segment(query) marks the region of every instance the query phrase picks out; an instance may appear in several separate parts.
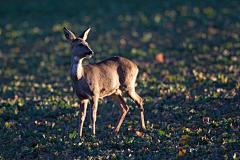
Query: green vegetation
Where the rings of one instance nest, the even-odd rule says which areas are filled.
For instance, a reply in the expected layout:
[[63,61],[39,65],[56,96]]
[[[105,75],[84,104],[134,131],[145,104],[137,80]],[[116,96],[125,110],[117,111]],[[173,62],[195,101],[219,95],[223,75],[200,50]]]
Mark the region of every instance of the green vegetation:
[[[0,155],[1,159],[111,159],[236,159],[240,158],[240,38],[240,3],[236,1],[215,0],[201,1],[191,1],[173,0],[154,2],[144,0],[132,1],[126,0],[118,1],[49,1],[45,0],[39,1],[26,0],[22,1],[7,0],[1,3],[0,8],[0,140]],[[110,135],[119,115],[119,110],[116,104],[108,97],[99,101],[96,136],[91,138],[89,107],[84,125],[82,140],[77,138],[78,116],[79,107],[71,86],[69,73],[70,65],[70,45],[64,37],[62,29],[64,25],[78,35],[89,26],[93,27],[88,37],[88,43],[95,52],[94,58],[84,60],[84,64],[95,63],[112,56],[117,55],[125,57],[136,63],[139,67],[140,71],[137,81],[136,91],[144,99],[145,117],[147,128],[147,132],[139,132],[139,115],[137,107],[130,99],[126,98],[130,109],[117,137],[110,139]]]

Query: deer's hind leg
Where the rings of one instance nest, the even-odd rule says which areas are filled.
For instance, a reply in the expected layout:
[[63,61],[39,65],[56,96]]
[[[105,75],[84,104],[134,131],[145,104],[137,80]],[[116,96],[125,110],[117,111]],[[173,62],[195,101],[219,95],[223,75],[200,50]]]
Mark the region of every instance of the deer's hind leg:
[[130,91],[125,92],[127,96],[128,96],[136,103],[138,107],[140,112],[141,122],[141,128],[142,130],[146,130],[144,118],[144,110],[142,102],[143,101],[141,97],[135,92],[135,89],[131,89]]
[[122,97],[122,96],[116,94],[112,94],[112,97],[114,100],[118,105],[120,109],[120,115],[117,123],[112,134],[112,136],[115,136],[119,130],[124,119],[129,109],[129,108],[126,104]]

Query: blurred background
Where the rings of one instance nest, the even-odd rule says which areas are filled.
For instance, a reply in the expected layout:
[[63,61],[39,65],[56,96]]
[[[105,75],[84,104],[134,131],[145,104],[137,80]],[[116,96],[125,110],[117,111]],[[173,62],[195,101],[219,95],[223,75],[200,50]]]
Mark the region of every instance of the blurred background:
[[[122,1],[118,2],[106,1],[49,1],[45,0],[41,1],[9,1],[2,2],[0,9],[0,13],[1,17],[0,22],[0,56],[1,94],[7,96],[30,94],[31,87],[34,87],[34,82],[39,83],[53,84],[59,82],[61,87],[65,87],[66,91],[70,89],[69,73],[70,61],[70,45],[66,40],[61,29],[65,26],[78,35],[89,26],[93,27],[87,39],[91,47],[96,53],[92,59],[85,60],[83,64],[94,63],[112,56],[117,55],[123,56],[130,59],[136,63],[141,69],[139,77],[146,78],[150,78],[148,82],[154,79],[157,84],[149,94],[159,96],[159,89],[157,86],[162,80],[174,82],[187,82],[190,86],[191,79],[195,76],[202,78],[218,77],[219,75],[223,79],[227,78],[233,82],[227,85],[227,90],[236,87],[238,77],[236,77],[239,72],[239,29],[240,25],[239,20],[239,5],[238,1],[184,1],[180,0],[166,1]],[[13,89],[18,81],[18,87],[24,89]],[[20,82],[30,80],[28,85]],[[153,85],[145,83],[145,87],[149,85]],[[234,76],[229,78],[230,73]],[[26,94],[25,90],[29,90]]]
[[[31,159],[38,157],[45,159],[60,155],[68,159],[77,155],[87,158],[91,155],[96,158],[100,152],[103,156],[121,159],[127,159],[132,155],[137,159],[141,159],[147,156],[163,156],[155,159],[175,159],[183,156],[187,159],[198,158],[205,155],[204,159],[226,159],[229,155],[230,159],[239,156],[239,126],[240,48],[240,2],[236,0],[204,0],[200,1],[188,0],[170,0],[166,1],[148,0],[123,0],[119,1],[99,0],[86,1],[72,0],[64,1],[50,0],[24,0],[20,1],[12,0],[3,0],[0,6],[0,124],[1,132],[0,155],[8,159],[19,159],[20,156]],[[87,40],[95,55],[90,59],[84,59],[83,64],[92,64],[116,55],[125,57],[136,63],[140,70],[137,81],[136,91],[144,99],[145,115],[148,130],[147,135],[134,130],[139,127],[138,111],[132,101],[127,100],[130,110],[120,131],[120,139],[101,143],[91,139],[89,126],[84,128],[83,135],[90,137],[82,146],[73,145],[74,139],[76,135],[78,106],[77,100],[71,87],[70,72],[70,43],[64,38],[63,27],[67,27],[77,36],[89,26],[92,28]],[[119,109],[113,102],[104,99],[99,101],[97,128],[96,132],[102,140],[106,135],[110,135],[112,128],[117,120]],[[90,125],[89,117],[84,124]]]

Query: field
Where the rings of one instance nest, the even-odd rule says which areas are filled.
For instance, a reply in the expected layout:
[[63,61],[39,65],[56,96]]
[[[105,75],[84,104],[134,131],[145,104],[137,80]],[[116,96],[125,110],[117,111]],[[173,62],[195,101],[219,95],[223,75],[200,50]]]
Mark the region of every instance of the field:
[[[32,1],[28,0],[20,1],[9,0],[1,2],[0,9],[0,142],[0,159],[239,159],[240,155],[240,12],[240,2],[220,0],[194,1],[171,0],[165,1],[152,1],[140,0],[136,1],[124,0],[118,2],[112,1],[62,1],[52,0]],[[83,64],[92,64],[116,55],[125,57],[136,63],[140,70],[137,81],[136,92],[144,99],[145,118],[147,131],[140,131],[140,118],[137,106],[128,97],[124,97],[130,108],[117,137],[110,137],[119,115],[119,107],[108,97],[99,100],[98,115],[96,125],[96,137],[91,136],[90,107],[88,108],[83,130],[83,138],[77,138],[79,105],[76,97],[71,86],[70,73],[70,65],[71,59],[70,44],[64,36],[62,28],[66,27],[78,35],[89,26],[92,27],[87,40],[95,55],[90,59],[85,59]]]

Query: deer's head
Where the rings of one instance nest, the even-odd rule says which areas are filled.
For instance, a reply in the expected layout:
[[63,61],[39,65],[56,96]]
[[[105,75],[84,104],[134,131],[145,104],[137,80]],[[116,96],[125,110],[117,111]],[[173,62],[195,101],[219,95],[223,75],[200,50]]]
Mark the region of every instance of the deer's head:
[[87,57],[91,58],[94,54],[94,53],[90,47],[89,47],[87,42],[86,41],[88,34],[91,28],[89,27],[84,31],[82,32],[78,38],[76,38],[74,34],[69,30],[65,27],[63,28],[65,36],[70,43],[71,41],[71,52],[73,57],[77,57],[81,59]]

